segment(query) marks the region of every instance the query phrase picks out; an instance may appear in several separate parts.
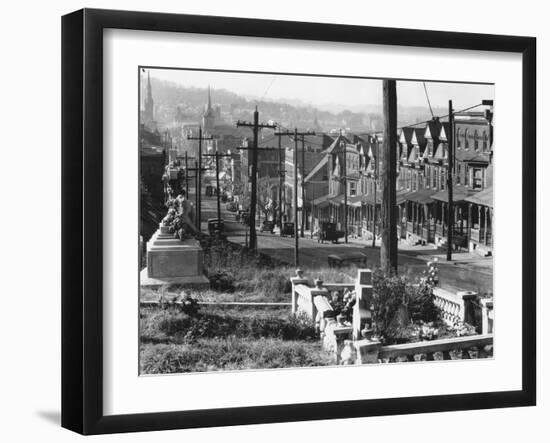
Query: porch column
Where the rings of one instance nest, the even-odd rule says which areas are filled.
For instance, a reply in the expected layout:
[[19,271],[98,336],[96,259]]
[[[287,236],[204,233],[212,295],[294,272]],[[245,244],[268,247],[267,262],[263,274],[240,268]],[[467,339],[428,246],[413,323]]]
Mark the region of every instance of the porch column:
[[486,207],[484,207],[484,233],[483,242],[486,246],[487,242],[487,218],[488,208]]
[[[468,232],[467,231],[468,241],[470,241],[471,234],[472,218],[472,203],[469,203],[468,206],[468,222],[467,226]],[[468,246],[469,248],[469,245]]]
[[478,207],[478,229],[481,229],[481,207],[480,205],[476,206]]

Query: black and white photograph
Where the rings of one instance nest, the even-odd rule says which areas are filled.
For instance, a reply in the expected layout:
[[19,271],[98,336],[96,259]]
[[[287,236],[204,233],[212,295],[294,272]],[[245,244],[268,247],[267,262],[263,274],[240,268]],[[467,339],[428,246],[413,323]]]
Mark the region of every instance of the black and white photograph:
[[208,70],[195,67],[138,66],[139,163],[139,265],[136,271],[139,287],[139,375],[146,375],[379,364],[437,362],[452,365],[454,361],[492,358],[496,301],[493,291],[493,186],[496,116],[498,112],[494,83],[334,76],[299,73]]

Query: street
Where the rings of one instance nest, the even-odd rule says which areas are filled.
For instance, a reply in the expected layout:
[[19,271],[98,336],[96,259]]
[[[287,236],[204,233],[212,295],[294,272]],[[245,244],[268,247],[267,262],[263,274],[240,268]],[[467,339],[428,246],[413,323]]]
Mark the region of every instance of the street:
[[[479,260],[484,266],[474,265],[467,262],[454,261],[449,263],[440,259],[438,264],[439,272],[440,286],[452,290],[471,290],[480,293],[492,292],[492,260],[481,258]],[[328,265],[327,258],[328,254],[340,254],[348,252],[363,252],[367,257],[367,266],[372,267],[378,266],[380,250],[378,246],[373,248],[369,241],[367,246],[359,240],[350,239],[348,245],[341,240],[339,244],[326,243],[322,244],[311,238],[308,231],[303,238],[299,238],[299,253],[300,267],[306,269],[317,269]],[[258,251],[290,264],[294,264],[294,237],[281,237],[276,229],[274,234],[262,233],[257,229]],[[426,268],[426,264],[431,256],[444,254],[442,250],[425,248],[421,249],[411,249],[399,244],[398,263],[398,272],[419,276]],[[248,227],[236,221],[234,212],[225,211],[226,204],[221,203],[221,215],[225,222],[225,230],[228,240],[240,244],[245,244]],[[215,197],[203,197],[202,206],[201,229],[206,233],[208,218],[217,218]]]

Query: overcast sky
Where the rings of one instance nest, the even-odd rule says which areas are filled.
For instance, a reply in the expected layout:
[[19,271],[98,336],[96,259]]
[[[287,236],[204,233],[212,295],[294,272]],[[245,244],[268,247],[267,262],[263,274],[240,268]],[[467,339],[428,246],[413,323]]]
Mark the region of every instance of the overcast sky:
[[[332,103],[355,110],[363,105],[382,105],[382,81],[377,79],[358,79],[281,75],[215,72],[203,71],[153,69],[150,77],[171,81],[186,87],[192,86],[204,88],[210,86],[214,89],[226,89],[241,95],[269,100],[298,100],[317,107],[325,108]],[[448,99],[453,99],[453,108],[457,110],[480,103],[482,99],[494,99],[494,85],[425,82],[432,107],[448,108]],[[427,106],[423,83],[418,81],[397,81],[398,106]]]

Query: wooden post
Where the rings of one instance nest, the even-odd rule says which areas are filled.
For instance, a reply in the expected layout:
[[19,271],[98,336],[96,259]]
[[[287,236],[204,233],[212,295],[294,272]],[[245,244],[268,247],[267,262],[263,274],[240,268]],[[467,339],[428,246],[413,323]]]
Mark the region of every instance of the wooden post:
[[396,196],[396,152],[395,148],[397,141],[397,111],[396,80],[383,80],[383,104],[384,126],[384,136],[381,168],[380,175],[383,184],[382,189],[382,204],[381,211],[382,219],[380,261],[382,271],[389,274],[392,270],[397,272],[397,246],[395,212]]
[[453,115],[452,100],[449,100],[449,130],[447,135],[448,145],[448,156],[447,177],[448,199],[448,209],[447,218],[448,222],[447,241],[447,261],[452,261],[452,254],[453,222],[453,179],[454,157],[454,151],[453,140],[454,134]]

